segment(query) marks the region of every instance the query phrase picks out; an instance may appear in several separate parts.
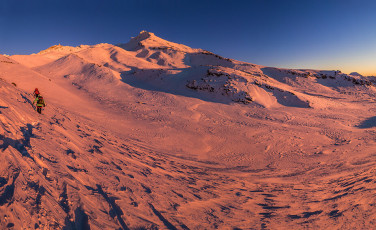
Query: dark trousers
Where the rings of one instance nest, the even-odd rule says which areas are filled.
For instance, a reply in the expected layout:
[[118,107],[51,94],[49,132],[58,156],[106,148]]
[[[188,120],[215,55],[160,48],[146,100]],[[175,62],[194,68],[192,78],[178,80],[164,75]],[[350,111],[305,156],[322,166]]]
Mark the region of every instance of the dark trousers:
[[42,110],[42,107],[38,106],[37,108],[37,112],[41,114]]

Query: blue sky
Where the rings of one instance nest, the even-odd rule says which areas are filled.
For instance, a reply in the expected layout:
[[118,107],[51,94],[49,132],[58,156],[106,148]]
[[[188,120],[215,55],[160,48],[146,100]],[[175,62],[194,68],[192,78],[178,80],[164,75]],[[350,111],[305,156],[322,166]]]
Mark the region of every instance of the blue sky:
[[154,33],[161,38],[193,47],[205,49],[226,57],[262,65],[292,68],[339,69],[347,73],[355,71],[368,75],[376,75],[376,1],[318,0],[250,0],[246,1],[196,0],[90,0],[83,1],[61,0],[0,0],[0,53],[9,54],[28,54],[37,52],[56,44],[76,46],[82,44],[95,44],[104,42],[114,44],[128,42],[131,36],[135,36],[143,29]]

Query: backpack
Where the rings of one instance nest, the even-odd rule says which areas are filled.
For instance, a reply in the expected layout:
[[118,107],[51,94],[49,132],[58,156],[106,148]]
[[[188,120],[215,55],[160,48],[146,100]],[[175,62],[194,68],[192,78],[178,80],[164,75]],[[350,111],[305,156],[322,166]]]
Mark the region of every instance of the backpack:
[[38,99],[37,104],[44,104],[44,101],[42,96],[39,96]]

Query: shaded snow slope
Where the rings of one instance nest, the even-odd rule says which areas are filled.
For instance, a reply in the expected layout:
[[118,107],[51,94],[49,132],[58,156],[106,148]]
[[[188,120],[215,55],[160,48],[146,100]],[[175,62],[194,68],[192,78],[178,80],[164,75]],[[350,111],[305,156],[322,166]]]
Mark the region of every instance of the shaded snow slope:
[[[0,166],[0,228],[28,229],[290,229],[365,229],[374,227],[375,157],[375,89],[372,78],[344,74],[338,71],[295,70],[266,67],[224,58],[206,51],[166,41],[149,32],[143,32],[126,45],[97,44],[93,46],[69,47],[57,46],[26,58],[0,56],[0,152],[2,159]],[[39,88],[47,103],[42,115],[37,114],[32,107],[32,93],[35,87]]]

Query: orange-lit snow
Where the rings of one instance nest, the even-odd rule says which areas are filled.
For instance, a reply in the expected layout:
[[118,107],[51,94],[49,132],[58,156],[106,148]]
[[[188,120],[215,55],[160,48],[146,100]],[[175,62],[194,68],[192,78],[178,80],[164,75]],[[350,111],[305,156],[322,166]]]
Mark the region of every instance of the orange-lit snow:
[[[0,228],[29,229],[195,229],[369,229],[374,228],[375,158],[376,112],[374,79],[356,75],[347,75],[337,71],[279,69],[246,63],[219,56],[210,52],[167,41],[144,31],[128,43],[119,45],[101,44],[90,46],[68,47],[59,45],[32,55],[0,56],[0,222]],[[42,115],[37,114],[32,105],[32,93],[37,86],[47,103]]]

